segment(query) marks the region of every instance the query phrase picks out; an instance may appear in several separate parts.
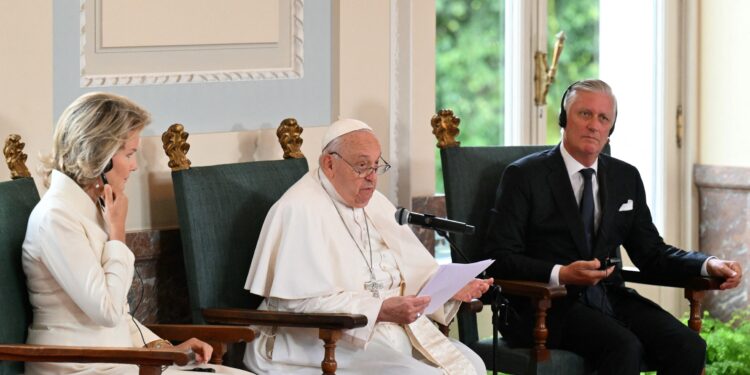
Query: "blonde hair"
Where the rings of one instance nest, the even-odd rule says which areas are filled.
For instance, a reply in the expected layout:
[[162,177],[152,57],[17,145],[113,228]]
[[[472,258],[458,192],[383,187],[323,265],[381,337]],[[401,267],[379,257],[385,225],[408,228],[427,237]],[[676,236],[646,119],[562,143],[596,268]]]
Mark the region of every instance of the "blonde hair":
[[53,169],[64,173],[84,188],[94,184],[116,152],[123,147],[131,131],[140,130],[150,123],[150,113],[125,97],[109,93],[94,92],[82,95],[67,107],[59,118],[53,137],[53,151],[44,161],[41,172],[45,180],[45,185],[49,186],[49,175]]

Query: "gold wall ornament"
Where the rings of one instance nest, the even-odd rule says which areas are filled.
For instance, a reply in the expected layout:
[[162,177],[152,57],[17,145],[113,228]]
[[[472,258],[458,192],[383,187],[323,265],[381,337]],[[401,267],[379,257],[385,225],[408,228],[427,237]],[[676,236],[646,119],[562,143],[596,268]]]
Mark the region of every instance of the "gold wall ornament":
[[456,141],[456,138],[460,132],[458,128],[460,124],[460,118],[454,116],[453,111],[449,109],[441,109],[431,118],[431,125],[433,129],[432,133],[434,134],[438,142],[437,147],[441,149],[460,146],[460,142]]
[[172,124],[162,135],[163,148],[166,154],[170,158],[168,165],[173,171],[184,170],[190,168],[191,162],[186,156],[190,146],[187,142],[187,138],[189,137],[189,133],[185,132],[182,124]]
[[560,56],[564,47],[565,35],[563,31],[560,31],[556,36],[556,41],[554,47],[551,66],[547,66],[547,55],[545,52],[537,51],[534,56],[535,62],[535,73],[534,77],[535,91],[535,104],[538,106],[546,105],[546,97],[548,93],[550,85],[555,81],[556,74]]
[[26,144],[22,142],[20,135],[14,134],[10,134],[6,139],[3,151],[8,167],[11,173],[11,178],[16,179],[28,177],[32,177],[25,163],[27,159],[27,155],[22,151]]
[[303,129],[294,118],[287,118],[282,121],[277,129],[276,133],[280,144],[284,152],[283,157],[284,159],[288,159],[292,158],[296,159],[305,157],[301,150],[303,140],[301,136]]

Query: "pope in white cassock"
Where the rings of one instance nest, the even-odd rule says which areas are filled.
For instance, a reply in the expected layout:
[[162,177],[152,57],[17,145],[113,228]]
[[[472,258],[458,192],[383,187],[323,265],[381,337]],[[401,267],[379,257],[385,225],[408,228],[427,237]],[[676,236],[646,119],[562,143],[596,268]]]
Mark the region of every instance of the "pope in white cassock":
[[[269,211],[263,226],[245,286],[250,292],[265,297],[260,309],[279,311],[364,314],[369,321],[365,327],[345,331],[336,348],[337,374],[486,374],[482,359],[464,345],[442,335],[432,321],[447,325],[456,313],[461,302],[482,296],[493,280],[474,280],[461,289],[449,302],[429,316],[422,316],[430,298],[414,296],[437,269],[437,263],[407,226],[399,226],[394,218],[396,208],[376,189],[377,177],[391,167],[382,159],[380,144],[369,126],[359,120],[345,119],[332,124],[325,135],[318,168],[310,171],[291,187]],[[319,374],[324,349],[315,328],[262,328],[259,337],[247,346],[244,361],[249,368],[261,374]]]

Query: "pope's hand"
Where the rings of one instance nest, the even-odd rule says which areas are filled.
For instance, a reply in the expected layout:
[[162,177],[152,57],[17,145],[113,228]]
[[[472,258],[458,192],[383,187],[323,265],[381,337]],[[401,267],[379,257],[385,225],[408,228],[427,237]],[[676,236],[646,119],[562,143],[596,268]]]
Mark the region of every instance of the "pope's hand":
[[475,279],[471,281],[455,294],[452,298],[459,301],[464,302],[469,302],[473,299],[481,297],[494,283],[494,278],[489,278],[487,279]]
[[424,296],[420,297],[414,296],[396,296],[385,299],[382,304],[377,319],[378,322],[390,322],[400,324],[407,324],[411,323],[421,316],[430,301],[430,296]]

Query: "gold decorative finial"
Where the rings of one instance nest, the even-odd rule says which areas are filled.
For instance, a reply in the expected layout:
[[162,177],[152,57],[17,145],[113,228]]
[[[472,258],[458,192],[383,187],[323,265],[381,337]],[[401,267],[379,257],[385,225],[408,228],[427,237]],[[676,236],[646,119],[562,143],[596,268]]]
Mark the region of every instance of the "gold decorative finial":
[[548,67],[547,62],[547,54],[538,50],[535,54],[535,73],[534,77],[535,87],[535,104],[538,106],[546,105],[546,98],[550,85],[554,82],[557,70],[558,62],[564,46],[565,36],[564,32],[560,31],[556,36],[551,66]]
[[297,158],[304,158],[304,155],[301,150],[301,146],[303,142],[301,135],[303,129],[294,118],[287,118],[282,121],[277,129],[276,133],[280,144],[284,152],[283,157],[284,159]]
[[186,155],[189,150],[190,146],[187,142],[187,140],[189,133],[185,132],[182,124],[172,124],[162,135],[163,148],[166,154],[170,158],[168,165],[173,171],[188,169],[190,168],[191,163]]
[[460,142],[456,141],[456,138],[460,131],[458,127],[460,123],[460,118],[454,116],[453,111],[449,109],[443,109],[436,112],[438,113],[431,118],[431,125],[433,129],[432,133],[434,134],[438,142],[437,147],[442,149],[460,146]]
[[27,177],[31,177],[31,174],[25,164],[28,156],[22,151],[25,146],[25,143],[21,142],[21,137],[16,134],[10,134],[6,140],[3,151],[8,167],[10,170],[12,179],[17,179]]

